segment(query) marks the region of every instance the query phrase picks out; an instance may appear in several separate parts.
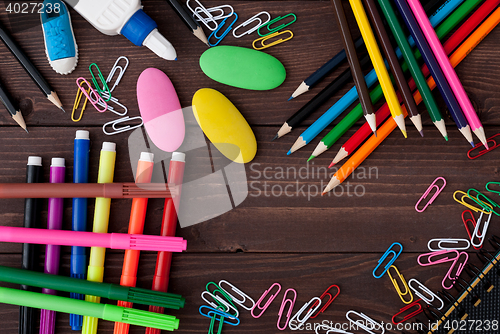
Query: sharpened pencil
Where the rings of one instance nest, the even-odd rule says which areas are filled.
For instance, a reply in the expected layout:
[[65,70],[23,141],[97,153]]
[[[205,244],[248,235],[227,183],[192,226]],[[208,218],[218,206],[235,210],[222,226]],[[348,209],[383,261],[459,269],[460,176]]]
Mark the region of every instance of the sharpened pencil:
[[193,34],[206,45],[209,46],[208,40],[202,28],[196,21],[193,17],[186,9],[183,5],[176,0],[168,0],[169,4],[179,17]]
[[0,84],[0,99],[11,116],[21,128],[28,132],[24,119],[20,110],[17,109],[14,105],[10,97],[7,92],[3,87],[1,83]]

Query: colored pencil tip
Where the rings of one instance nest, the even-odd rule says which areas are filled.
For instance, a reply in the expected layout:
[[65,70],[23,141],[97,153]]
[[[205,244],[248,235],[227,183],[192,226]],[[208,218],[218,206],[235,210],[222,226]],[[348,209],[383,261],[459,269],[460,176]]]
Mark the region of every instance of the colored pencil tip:
[[276,140],[279,136],[277,133],[271,140],[272,141]]
[[27,128],[23,129],[29,134],[29,132]]
[[489,152],[489,148],[490,149],[487,143],[486,141],[484,144],[484,145]]
[[423,130],[420,130],[419,132],[422,138],[423,136],[424,138]]
[[308,162],[315,158],[315,157],[316,156],[312,155],[308,158],[307,162]]
[[407,138],[407,134],[405,130],[401,130],[402,134],[404,135],[405,139]]
[[475,147],[475,145],[473,141],[470,142],[470,143],[472,147]]
[[448,140],[448,136],[446,136],[444,137],[447,142]]
[[293,95],[287,100],[288,101],[289,101],[293,99]]
[[65,114],[66,112],[62,106],[60,108]]
[[291,150],[291,148],[287,153],[287,155],[290,155],[292,153]]
[[375,131],[377,130],[373,131],[374,136],[377,137],[377,131]]
[[328,167],[328,168],[332,168],[335,164],[333,161]]

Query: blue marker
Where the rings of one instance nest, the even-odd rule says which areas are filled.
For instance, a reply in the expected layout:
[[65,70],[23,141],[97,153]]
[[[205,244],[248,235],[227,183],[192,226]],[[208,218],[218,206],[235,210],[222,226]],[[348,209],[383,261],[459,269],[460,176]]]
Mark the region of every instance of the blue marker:
[[[73,183],[88,183],[89,169],[89,158],[90,146],[89,131],[83,130],[77,130],[74,142],[74,160]],[[87,198],[73,198],[72,223],[72,231],[87,231]],[[84,279],[87,267],[87,263],[86,248],[73,246],[71,250],[71,277],[75,278]],[[83,321],[83,317],[80,315],[70,314],[70,325],[73,330],[81,330]],[[84,300],[84,295],[71,292],[70,297],[74,299]]]

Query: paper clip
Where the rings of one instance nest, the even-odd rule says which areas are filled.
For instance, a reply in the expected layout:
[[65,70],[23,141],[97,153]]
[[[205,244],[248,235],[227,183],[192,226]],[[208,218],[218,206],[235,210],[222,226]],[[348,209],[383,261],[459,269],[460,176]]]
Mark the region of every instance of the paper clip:
[[[106,80],[106,83],[109,84],[118,69],[120,71],[116,80],[110,91],[111,93],[116,88],[121,81],[122,78],[125,72],[129,65],[129,61],[128,58],[124,56],[119,56],[121,57],[118,57],[113,66]],[[118,64],[121,59],[125,59],[126,63],[124,67],[118,65]]]
[[[296,290],[290,288],[285,291],[283,299],[281,304],[280,309],[278,314],[277,327],[280,330],[285,330],[288,324],[296,299],[297,295]],[[286,320],[283,327],[280,327],[281,318],[285,307],[288,302],[290,305],[286,316]],[[289,291],[293,292],[293,299],[287,299],[287,294]]]
[[[296,330],[300,328],[311,316],[311,315],[319,309],[321,305],[321,299],[318,297],[313,297],[310,301],[306,302],[299,310],[291,319],[289,324],[289,328],[292,330]],[[310,308],[307,312],[301,319],[299,318],[302,314],[307,308],[313,306],[311,305],[316,305],[313,309]],[[294,323],[298,323],[295,326]],[[293,323],[294,319],[296,321]]]
[[[420,213],[426,210],[426,209],[429,205],[433,203],[433,202],[442,191],[446,185],[446,180],[442,177],[437,177],[431,184],[422,196],[418,201],[415,206],[415,210]],[[434,188],[436,188],[436,192],[435,193],[430,199],[423,209],[421,210],[418,209],[418,206],[423,199],[425,199]],[[441,179],[444,183],[440,189],[440,187],[436,185],[436,182]]]
[[[471,210],[475,212],[482,212],[486,214],[487,214],[491,211],[484,211],[481,205],[481,208],[478,208],[466,202],[465,199],[471,199],[466,193],[460,190],[456,190],[453,195],[453,199],[457,202],[463,205]],[[462,194],[462,196],[460,200],[457,199],[456,194]],[[477,203],[475,200],[474,203]]]
[[[463,270],[468,260],[468,253],[466,252],[460,252],[459,256],[458,256],[452,264],[450,268],[444,278],[442,282],[442,285],[444,289],[451,289],[455,283],[456,280]],[[449,286],[448,283],[452,283]]]
[[[423,300],[421,299],[417,299],[412,303],[407,305],[400,309],[400,311],[393,316],[392,319],[393,324],[396,325],[405,322],[414,317],[422,312],[423,312],[424,308],[422,306],[419,302]],[[396,317],[411,309],[411,308],[415,306],[417,306],[416,310],[411,312],[404,316],[402,320],[398,322],[395,321]]]
[[499,195],[500,195],[500,191],[490,189],[489,186],[490,184],[499,185],[500,185],[500,182],[488,182],[485,187],[487,191],[498,194]]
[[[252,45],[255,50],[263,50],[275,45],[280,44],[289,40],[293,38],[293,32],[289,30],[284,30],[286,31],[277,32],[261,37],[253,41]],[[264,44],[264,42],[272,38],[285,34],[287,33],[291,35],[285,39],[281,38],[268,44]],[[259,47],[256,46],[256,42],[261,42],[259,43],[263,46]]]
[[[475,228],[477,224],[474,216],[471,210],[464,210],[462,214],[462,219],[468,235],[470,240],[471,238],[472,240],[472,235],[470,231],[468,223],[470,222],[472,224],[473,228]],[[471,215],[471,218],[467,218],[466,219],[465,214],[468,213]],[[472,246],[474,247],[474,249],[478,250],[481,248],[476,248],[476,246]]]
[[[500,205],[499,205],[488,197],[477,190],[473,188],[472,188],[468,190],[467,194],[472,200],[478,204],[485,210],[490,210],[490,214],[491,212],[500,217],[500,213],[495,211],[495,208],[500,208]],[[472,193],[474,191],[477,193],[475,197],[471,195],[471,191]],[[480,197],[484,198],[485,201],[481,200]]]
[[475,155],[471,157],[471,153],[475,151],[480,147],[484,147],[485,146],[481,143],[476,144],[476,146],[468,151],[467,154],[468,158],[472,160],[478,158],[483,155],[487,153],[500,146],[500,144],[498,144],[494,138],[500,135],[500,133],[498,133],[487,139],[488,147],[489,145],[489,151],[485,148]]
[[[128,111],[127,107],[120,103],[116,97],[111,97],[110,101],[108,102],[112,102],[123,109],[125,111],[121,113],[116,110],[115,109],[115,108],[108,103],[106,103],[107,109],[105,110],[108,110],[114,113],[119,116],[123,116],[127,115]],[[104,108],[105,107],[104,102],[104,100],[100,99],[102,100],[97,100],[96,104]],[[94,92],[91,91],[89,95],[93,98],[97,98],[98,94],[94,91]],[[104,97],[108,96],[106,92],[102,92]]]
[[[408,304],[412,302],[413,300],[413,296],[405,280],[403,275],[400,273],[396,266],[392,265],[388,270],[388,274],[400,298],[403,302],[403,303]],[[403,288],[404,287],[405,291],[404,293],[402,292],[396,279],[393,278],[390,272],[390,268],[394,268],[399,278],[402,283]],[[404,298],[408,293],[410,297],[410,301],[406,301]]]
[[[484,221],[483,227],[481,233],[479,233],[479,228],[480,228],[484,213],[481,213],[481,214],[474,229],[471,240],[471,244],[476,247],[481,248],[483,243],[485,239],[486,234],[492,215],[490,212],[489,217],[485,223]],[[479,241],[479,243],[475,243],[474,240],[477,238]]]
[[[229,17],[233,15],[234,11],[233,7],[227,4],[223,5],[213,7],[207,8],[206,7],[207,12],[211,15],[213,20],[218,21],[216,20],[221,20]],[[195,10],[199,13],[204,11],[201,7],[196,7]],[[212,13],[218,11],[220,11],[220,15],[216,15],[216,16],[212,15]],[[224,8],[229,8],[229,14],[225,14],[225,12]],[[196,20],[201,22],[203,20],[207,20],[203,18],[201,19],[197,18]]]
[[[240,324],[240,322],[239,318],[235,318],[230,315],[230,314],[206,305],[202,305],[199,309],[199,313],[203,316],[207,317],[208,318],[212,318],[215,314],[215,316],[219,316],[219,318],[214,320],[216,320],[221,321],[226,324],[233,325],[231,326],[236,326]],[[208,309],[207,313],[203,313],[203,309]],[[232,322],[228,320],[236,320]]]
[[[141,117],[139,116],[133,117],[125,116],[125,117],[114,120],[108,122],[103,125],[103,132],[107,135],[113,135],[132,130],[140,127],[143,125],[143,121]],[[123,123],[129,121],[135,120],[136,119],[140,119],[141,123],[137,125],[132,126],[128,125],[120,127],[116,127],[117,124]],[[114,131],[110,132],[109,133],[106,129],[107,126],[111,126]]]
[[[258,28],[267,23],[271,20],[271,16],[268,12],[264,11],[262,11],[244,22],[233,29],[233,36],[236,38],[240,38],[246,34],[250,34],[256,31]],[[239,35],[236,34],[236,30],[240,28],[248,26],[249,24],[254,22],[258,22],[259,23],[255,26],[244,32]],[[266,21],[262,21],[260,17],[258,17],[262,15],[266,15],[267,19],[264,20]]]
[[[254,306],[255,305],[255,301],[250,297],[232,284],[225,280],[221,280],[220,282],[219,280],[219,287],[237,304],[245,309],[250,311]],[[235,294],[237,294],[244,299],[241,300],[237,299],[234,295],[231,294],[228,290],[223,288],[223,283],[227,284]],[[251,302],[251,306],[249,307],[245,306],[245,304],[247,300]]]
[[[449,238],[437,238],[429,240],[428,245],[428,249],[432,252],[438,252],[442,250],[466,250],[470,248],[470,244],[469,240],[465,239]],[[441,244],[445,244],[447,243],[452,244],[456,246],[450,247],[444,246]],[[437,242],[437,248],[432,248],[432,244],[433,242]],[[462,247],[458,246],[460,242],[462,242],[466,244]]]
[[[262,295],[257,301],[253,308],[251,309],[251,313],[252,317],[257,318],[261,317],[262,315],[266,310],[279,293],[281,289],[281,285],[278,283],[274,283],[269,289],[265,291]],[[278,287],[278,291],[275,294],[270,296],[268,300],[262,308],[260,304],[264,298],[268,295],[275,285],[276,286]],[[262,312],[256,316],[255,314],[254,316],[254,310],[257,308],[263,311]]]
[[[210,293],[215,296],[218,291],[226,300],[228,302],[235,308],[237,307],[233,304],[232,299],[221,287],[214,282],[210,282],[206,284],[206,291]],[[212,291],[210,291],[210,287],[211,285],[215,286],[215,289]]]
[[[331,285],[322,293],[320,297],[319,297],[323,306],[316,314],[311,316],[310,318],[312,319],[316,318],[319,314],[323,313],[329,306],[338,296],[340,293],[340,288],[336,285]],[[337,289],[337,293],[333,296],[332,295],[329,291],[334,287]],[[327,295],[329,298],[327,302],[325,304],[323,300]],[[316,304],[315,304],[313,305],[312,305],[310,309],[316,306]]]
[[[107,109],[107,104],[94,90],[86,79],[82,77],[80,77],[76,79],[76,83],[79,88],[81,91],[91,103],[97,111],[102,112],[106,111]],[[99,101],[101,101],[105,107],[102,110],[97,107]],[[85,90],[85,89],[80,81],[82,81],[86,84],[89,89]],[[97,95],[97,99],[92,99],[90,95],[93,92],[96,97]],[[88,94],[87,91],[91,91]]]
[[[81,98],[83,95],[82,89],[78,88],[75,99],[71,115],[71,118],[73,122],[77,122],[81,120],[87,105],[88,100],[86,97],[84,103],[80,112],[80,115],[78,119],[75,119],[74,116],[76,110],[80,104]],[[89,88],[87,91],[87,95],[89,94],[90,90],[90,85]]]
[[[257,29],[259,36],[263,37],[270,34],[278,31],[290,25],[296,21],[297,19],[296,15],[294,13],[290,13],[284,16],[279,16],[264,24]],[[276,27],[271,29],[270,26],[275,23],[288,17],[290,16],[294,17],[292,18],[294,19],[290,22],[282,24]],[[263,27],[267,28],[268,32],[264,34],[263,35],[260,31]]]
[[[208,38],[209,44],[211,46],[217,46],[220,42],[231,30],[233,26],[236,22],[238,18],[238,14],[234,13],[235,19],[226,29],[221,36],[217,36],[217,34],[221,28],[225,25],[227,18],[224,19],[218,27],[218,28],[211,33]],[[214,44],[211,43],[210,40],[213,37],[218,41]]]
[[[239,317],[239,312],[235,306],[229,304],[229,303],[219,296],[215,295],[210,292],[204,290],[201,294],[201,298],[208,304],[212,307],[218,309],[224,308],[221,310],[227,313],[236,318]],[[207,295],[213,299],[216,303],[212,302],[207,299],[205,295]],[[228,313],[232,310],[233,310],[234,314]]]
[[[192,8],[189,4],[191,0],[187,0],[186,2],[186,6],[199,20],[201,22],[210,30],[213,31],[217,29],[218,28],[218,24],[213,18],[213,17],[208,11],[199,1],[200,0],[194,0],[198,5],[199,6],[195,9],[200,8],[200,10],[196,10]],[[200,15],[199,11],[200,11],[206,15],[207,19],[205,19]],[[215,27],[211,27],[209,23],[210,21],[213,22],[214,26]]]
[[[437,300],[440,302],[441,306],[436,309],[440,310],[444,307],[444,303],[443,300],[421,283],[415,279],[411,278],[408,282],[408,286],[409,286],[411,290],[413,290],[414,294],[427,304],[432,305],[433,300]],[[430,298],[425,297],[418,289],[422,290],[422,292],[424,292],[429,295]],[[414,287],[410,284],[415,281],[418,286],[419,287]]]
[[[454,249],[450,249],[452,250],[445,250],[431,251],[430,253],[426,253],[419,255],[417,259],[417,263],[421,266],[427,266],[439,264],[447,262],[455,261],[458,257],[459,256],[459,252]],[[453,252],[454,256],[452,257],[447,254],[452,254]],[[422,259],[424,259],[427,258],[427,261],[423,261]],[[434,259],[435,257],[439,259],[435,260]]]
[[[384,327],[380,324],[375,321],[362,313],[359,313],[352,310],[351,310],[346,313],[346,317],[349,321],[350,322],[356,324],[356,326],[364,330],[369,333],[374,334],[376,334],[370,330],[373,329],[379,328],[382,330],[380,334],[383,334],[385,331]],[[368,325],[369,323],[370,325],[369,327],[363,324],[363,321],[356,320],[356,321],[352,320],[349,316],[352,313],[365,320],[364,322]]]
[[[89,70],[92,76],[92,81],[94,85],[96,88],[98,94],[102,97],[103,97],[101,93],[106,92],[110,95],[109,96],[105,101],[109,101],[111,97],[111,93],[106,81],[103,76],[97,64],[93,63],[89,65]],[[92,70],[92,66],[96,67],[98,72],[98,76],[103,86],[102,90],[97,82],[96,78]]]
[[217,318],[217,314],[214,313],[211,318],[208,334],[214,334],[215,321],[218,320],[218,328],[217,333],[217,334],[221,334],[223,325],[224,318],[222,317],[221,317],[218,319]]
[[[403,250],[403,246],[399,243],[398,242],[394,242],[381,257],[378,262],[378,264],[375,268],[372,273],[375,278],[381,278],[389,268],[395,261],[399,256]],[[375,274],[377,270],[385,260],[391,253],[394,254],[393,258],[390,260],[388,264],[384,266],[384,271],[378,276]],[[399,245],[400,249],[398,253],[394,252],[392,249],[394,245]]]

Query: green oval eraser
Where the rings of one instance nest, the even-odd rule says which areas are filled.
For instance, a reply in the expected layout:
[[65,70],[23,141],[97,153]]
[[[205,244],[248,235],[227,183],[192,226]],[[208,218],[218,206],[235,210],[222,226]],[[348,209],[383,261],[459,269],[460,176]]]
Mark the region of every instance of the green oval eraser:
[[200,66],[203,72],[213,80],[227,85],[250,90],[268,90],[273,89],[281,85],[284,81],[286,77],[286,71],[282,63],[274,57],[266,53],[252,49],[233,46],[218,46],[210,48],[203,53],[200,58]]

